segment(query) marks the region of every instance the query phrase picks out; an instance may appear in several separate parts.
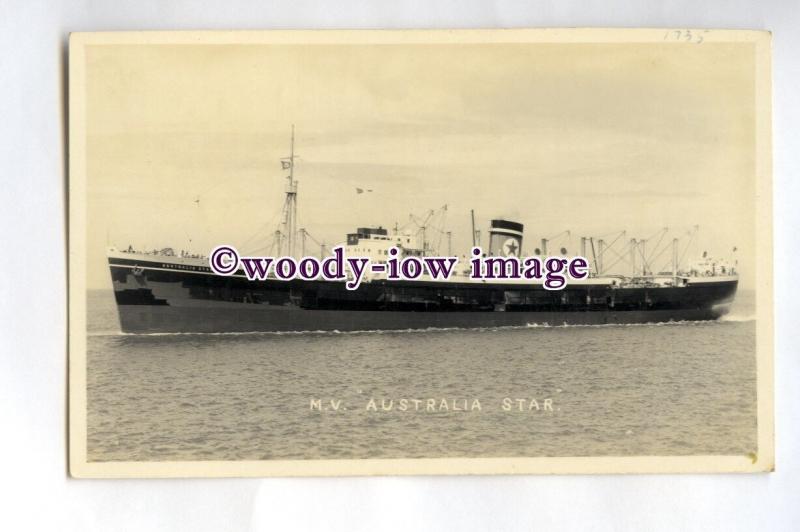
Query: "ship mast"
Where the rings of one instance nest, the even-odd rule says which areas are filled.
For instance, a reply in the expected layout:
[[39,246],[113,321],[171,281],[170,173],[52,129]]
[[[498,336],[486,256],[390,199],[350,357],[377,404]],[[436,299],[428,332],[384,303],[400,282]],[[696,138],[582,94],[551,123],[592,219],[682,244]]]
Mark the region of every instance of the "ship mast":
[[290,156],[281,160],[283,170],[289,170],[285,192],[286,196],[283,211],[283,234],[284,238],[279,243],[279,254],[284,254],[288,256],[294,256],[295,252],[295,235],[297,223],[297,181],[295,181],[293,175],[295,159],[294,146],[294,125],[292,125],[291,141],[290,148]]
[[472,243],[473,249],[476,245],[476,236],[475,221],[474,210],[475,209],[471,210],[472,233]]

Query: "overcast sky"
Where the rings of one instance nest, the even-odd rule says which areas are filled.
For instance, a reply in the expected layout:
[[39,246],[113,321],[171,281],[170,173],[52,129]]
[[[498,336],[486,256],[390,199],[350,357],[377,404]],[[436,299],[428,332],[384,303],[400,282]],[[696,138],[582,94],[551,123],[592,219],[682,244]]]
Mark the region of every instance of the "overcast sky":
[[470,209],[475,209],[479,229],[485,231],[489,218],[503,216],[525,223],[524,251],[531,253],[540,238],[572,230],[571,253],[576,253],[580,235],[605,235],[626,228],[629,237],[646,237],[667,226],[679,237],[699,224],[700,249],[727,256],[735,245],[745,288],[753,286],[755,187],[754,158],[754,63],[752,44],[709,44],[697,45],[635,44],[313,45],[187,45],[91,46],[87,48],[88,287],[111,287],[104,252],[107,243],[120,247],[189,249],[200,254],[223,242],[254,250],[272,238],[283,202],[284,176],[279,160],[288,154],[291,124],[295,124],[299,197],[298,220],[316,239],[340,243],[356,226],[405,224],[410,216],[448,204],[445,229],[453,232],[454,252],[465,253],[470,242]]

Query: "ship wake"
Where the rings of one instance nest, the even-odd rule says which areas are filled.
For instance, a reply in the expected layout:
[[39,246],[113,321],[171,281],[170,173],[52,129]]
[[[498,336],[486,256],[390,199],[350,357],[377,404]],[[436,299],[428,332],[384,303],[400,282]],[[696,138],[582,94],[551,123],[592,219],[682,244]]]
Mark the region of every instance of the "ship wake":
[[88,337],[186,337],[191,336],[224,337],[253,336],[301,336],[310,335],[319,336],[400,334],[423,333],[442,333],[458,331],[485,332],[540,329],[548,330],[608,328],[692,326],[704,326],[735,322],[747,322],[755,320],[755,316],[741,315],[727,315],[717,320],[685,320],[647,323],[572,324],[529,323],[525,325],[513,326],[471,327],[431,327],[425,328],[357,330],[350,331],[330,330],[285,331],[251,331],[229,332],[169,332],[129,333],[117,331],[103,331],[89,332]]
[[725,322],[750,322],[756,320],[756,314],[728,314],[721,317],[718,321]]

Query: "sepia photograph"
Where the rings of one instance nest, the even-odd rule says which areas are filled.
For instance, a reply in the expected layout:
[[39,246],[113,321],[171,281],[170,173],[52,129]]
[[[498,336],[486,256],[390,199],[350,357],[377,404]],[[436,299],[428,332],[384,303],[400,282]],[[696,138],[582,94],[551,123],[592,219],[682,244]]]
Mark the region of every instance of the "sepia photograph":
[[761,31],[557,29],[553,30],[166,32],[72,33],[69,46],[69,469],[77,477],[277,476],[572,473],[767,472],[774,468],[773,417],[771,135],[770,33]]

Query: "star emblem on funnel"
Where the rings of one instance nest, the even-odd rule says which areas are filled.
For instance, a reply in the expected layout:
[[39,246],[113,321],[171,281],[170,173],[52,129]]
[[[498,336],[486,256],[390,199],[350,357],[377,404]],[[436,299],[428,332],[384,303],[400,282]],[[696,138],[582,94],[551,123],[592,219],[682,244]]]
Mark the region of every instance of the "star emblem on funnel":
[[507,240],[506,246],[508,250],[508,254],[511,255],[516,255],[516,250],[517,252],[518,247],[515,240],[511,239],[510,238],[508,242]]

